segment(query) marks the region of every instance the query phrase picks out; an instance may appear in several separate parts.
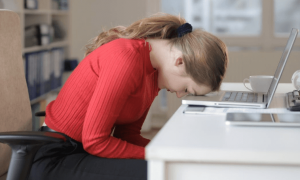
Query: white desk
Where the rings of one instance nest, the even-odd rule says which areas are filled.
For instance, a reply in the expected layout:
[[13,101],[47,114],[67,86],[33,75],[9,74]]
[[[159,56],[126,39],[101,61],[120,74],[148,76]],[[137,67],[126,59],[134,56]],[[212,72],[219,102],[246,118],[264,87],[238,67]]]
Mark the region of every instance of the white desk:
[[[182,105],[160,131],[146,148],[146,158],[148,161],[148,180],[188,180],[201,179],[218,180],[222,179],[235,180],[247,179],[264,180],[269,179],[273,180],[286,179],[300,179],[300,128],[264,127],[237,127],[225,125],[225,115],[187,115],[182,113],[187,105]],[[225,90],[234,88],[236,90],[245,90],[244,86],[240,83],[224,83],[221,88]],[[282,93],[294,90],[292,84],[279,84],[277,93]]]

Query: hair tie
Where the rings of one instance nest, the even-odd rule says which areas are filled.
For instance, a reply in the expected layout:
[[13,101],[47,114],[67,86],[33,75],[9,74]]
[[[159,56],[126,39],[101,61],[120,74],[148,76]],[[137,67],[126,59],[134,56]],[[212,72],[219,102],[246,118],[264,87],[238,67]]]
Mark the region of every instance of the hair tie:
[[177,31],[178,37],[181,37],[188,33],[192,32],[192,28],[191,24],[187,23],[186,23],[184,24],[183,24],[177,28]]

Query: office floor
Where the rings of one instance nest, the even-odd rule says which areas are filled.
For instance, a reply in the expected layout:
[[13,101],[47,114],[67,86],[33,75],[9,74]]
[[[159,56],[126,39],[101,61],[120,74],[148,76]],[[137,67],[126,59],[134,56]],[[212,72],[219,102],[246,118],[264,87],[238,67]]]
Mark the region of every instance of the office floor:
[[159,132],[160,128],[153,128],[149,131],[147,132],[142,132],[141,135],[145,138],[152,140],[157,133]]
[[168,119],[166,117],[162,116],[154,115],[152,118],[152,126],[151,130],[146,132],[142,132],[141,135],[145,138],[152,140],[159,131],[164,125],[167,121]]

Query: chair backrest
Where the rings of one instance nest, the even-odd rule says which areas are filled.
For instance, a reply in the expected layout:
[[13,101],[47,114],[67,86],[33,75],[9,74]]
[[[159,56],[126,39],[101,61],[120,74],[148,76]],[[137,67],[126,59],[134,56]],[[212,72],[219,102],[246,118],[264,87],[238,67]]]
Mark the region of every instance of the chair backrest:
[[[13,131],[32,131],[32,117],[31,108],[28,91],[26,83],[22,54],[22,49],[21,30],[20,19],[17,13],[7,10],[0,9],[0,132]],[[0,143],[0,178],[6,174],[10,160],[11,152],[9,146]]]

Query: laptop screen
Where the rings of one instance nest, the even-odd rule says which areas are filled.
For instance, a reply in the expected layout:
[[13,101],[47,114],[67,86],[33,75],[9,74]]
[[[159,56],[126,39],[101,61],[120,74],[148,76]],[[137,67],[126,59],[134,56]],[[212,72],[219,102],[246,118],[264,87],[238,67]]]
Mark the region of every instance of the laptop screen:
[[282,56],[275,72],[274,77],[269,88],[268,93],[268,101],[267,108],[268,108],[270,104],[275,92],[281,76],[284,68],[287,61],[292,48],[295,40],[297,38],[298,30],[298,29],[293,28],[290,35],[286,46],[283,52]]

